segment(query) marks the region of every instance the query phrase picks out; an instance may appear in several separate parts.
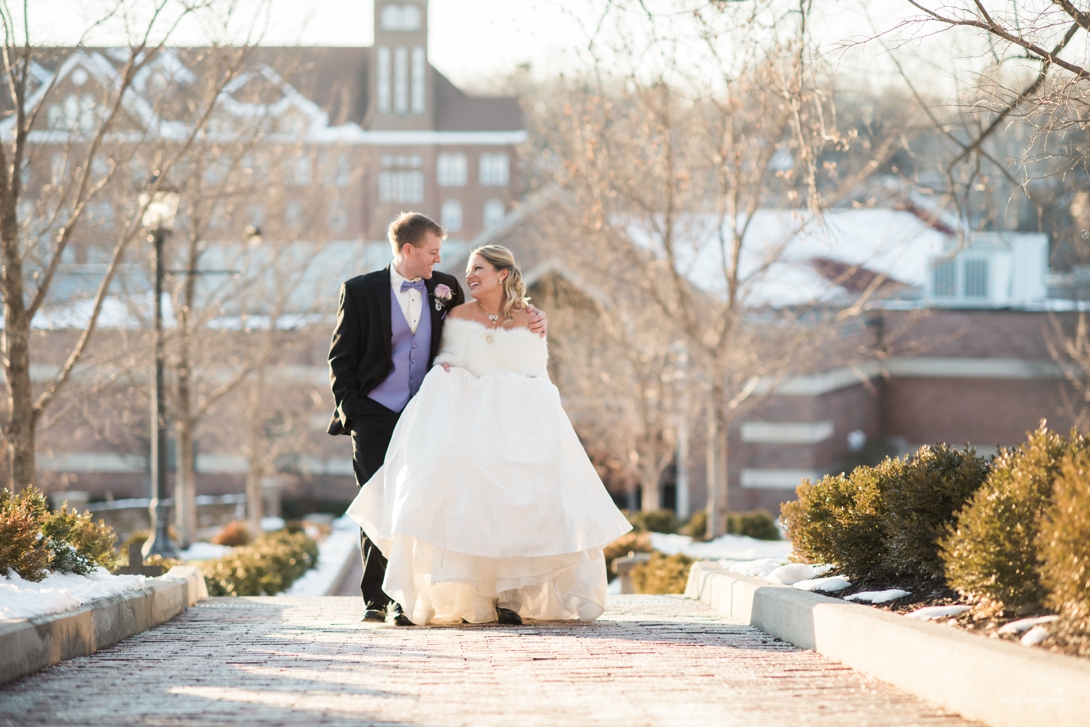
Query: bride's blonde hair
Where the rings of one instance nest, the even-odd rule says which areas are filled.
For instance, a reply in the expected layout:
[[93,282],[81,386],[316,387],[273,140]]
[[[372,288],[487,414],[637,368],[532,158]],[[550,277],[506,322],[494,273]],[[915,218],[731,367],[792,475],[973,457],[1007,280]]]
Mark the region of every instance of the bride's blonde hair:
[[485,245],[474,249],[471,255],[479,255],[498,271],[506,270],[508,274],[503,282],[504,301],[501,307],[501,312],[506,323],[512,320],[512,311],[522,310],[526,309],[530,299],[526,295],[526,288],[521,271],[510,250],[500,245]]

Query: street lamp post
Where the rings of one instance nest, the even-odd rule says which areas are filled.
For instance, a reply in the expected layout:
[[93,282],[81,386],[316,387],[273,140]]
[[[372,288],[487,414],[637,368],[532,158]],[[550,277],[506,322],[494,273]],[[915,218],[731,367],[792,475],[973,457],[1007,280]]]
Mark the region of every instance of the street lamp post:
[[162,189],[151,194],[141,194],[140,203],[145,210],[142,220],[149,242],[153,243],[152,262],[154,282],[154,384],[151,388],[150,474],[149,478],[151,527],[149,537],[142,549],[144,557],[155,555],[172,558],[180,557],[178,549],[170,537],[165,503],[166,495],[166,446],[164,384],[164,352],[162,306],[163,280],[163,249],[165,238],[172,230],[179,201],[179,195],[172,190]]

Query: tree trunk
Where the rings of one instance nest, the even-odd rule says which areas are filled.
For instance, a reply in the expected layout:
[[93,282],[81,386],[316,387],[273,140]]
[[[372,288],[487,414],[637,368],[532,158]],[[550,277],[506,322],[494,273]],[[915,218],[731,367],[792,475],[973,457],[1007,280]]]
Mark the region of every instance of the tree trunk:
[[[645,466],[642,470],[642,486],[641,490],[642,494],[641,507],[642,511],[653,511],[661,509],[661,493],[659,485],[660,475],[653,463],[649,467]],[[651,452],[650,446],[647,447],[646,452]]]
[[707,470],[708,494],[707,511],[708,515],[707,536],[713,538],[725,534],[729,504],[728,495],[728,443],[729,423],[722,408],[722,391],[714,391],[707,412]]
[[249,468],[246,485],[248,523],[253,533],[258,534],[262,532],[261,521],[264,516],[262,480],[264,476],[262,428],[262,422],[259,414],[261,394],[263,389],[264,376],[262,367],[251,390],[248,416],[249,426]]
[[11,418],[4,433],[10,462],[11,485],[15,491],[36,484],[35,441],[36,420],[30,371],[29,329],[30,322],[24,300],[22,260],[19,255],[17,236],[12,240],[11,231],[5,229],[3,245],[4,261],[4,289],[3,364],[7,382]]

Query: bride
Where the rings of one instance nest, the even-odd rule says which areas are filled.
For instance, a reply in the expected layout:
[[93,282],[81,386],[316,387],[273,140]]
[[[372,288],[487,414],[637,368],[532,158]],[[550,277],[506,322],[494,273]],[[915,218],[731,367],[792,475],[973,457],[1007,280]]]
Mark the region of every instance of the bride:
[[607,579],[602,547],[631,529],[598,477],[561,406],[558,390],[547,377],[547,341],[528,330],[527,298],[520,271],[509,249],[488,244],[471,253],[466,278],[472,300],[449,311],[436,363],[398,420],[383,465],[361,490],[348,512],[389,561],[382,588],[416,625],[434,622],[521,623],[523,618],[595,620],[604,610]]

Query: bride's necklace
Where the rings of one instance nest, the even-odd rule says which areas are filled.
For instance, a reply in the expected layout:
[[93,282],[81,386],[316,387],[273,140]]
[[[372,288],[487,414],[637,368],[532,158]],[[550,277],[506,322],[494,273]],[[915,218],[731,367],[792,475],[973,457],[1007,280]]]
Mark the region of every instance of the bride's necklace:
[[[497,324],[501,314],[489,314],[484,308],[480,301],[477,301],[478,305],[485,316],[489,319],[490,323],[493,328],[497,327]],[[486,335],[486,342],[490,344],[494,342],[494,336],[490,333]]]

